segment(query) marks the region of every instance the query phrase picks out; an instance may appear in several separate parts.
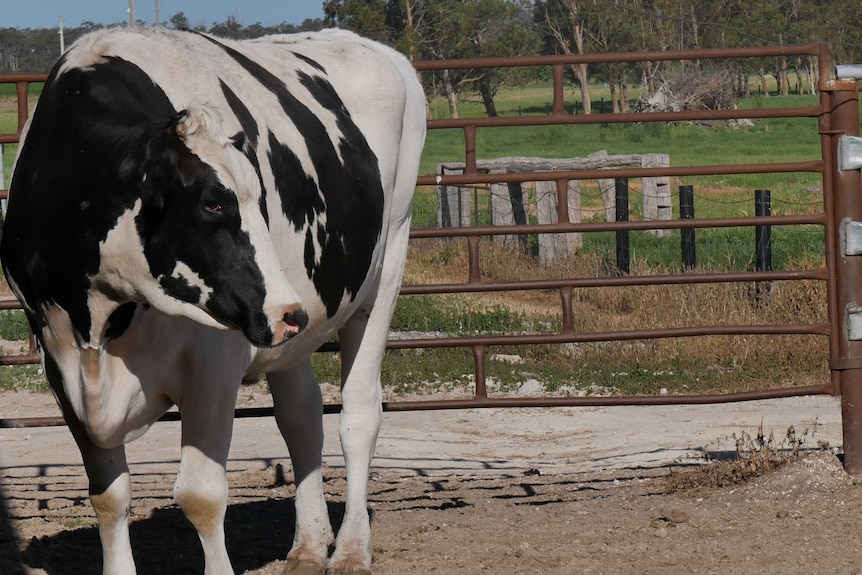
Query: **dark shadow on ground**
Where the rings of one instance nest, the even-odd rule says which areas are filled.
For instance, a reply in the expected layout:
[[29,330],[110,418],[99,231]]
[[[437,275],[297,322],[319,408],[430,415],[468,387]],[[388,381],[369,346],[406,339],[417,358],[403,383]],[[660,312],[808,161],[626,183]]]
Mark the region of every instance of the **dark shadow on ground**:
[[16,534],[9,517],[5,494],[2,484],[0,484],[0,573],[7,575],[23,575],[24,571],[20,553],[17,546],[17,541]]
[[[293,499],[260,501],[228,506],[225,520],[227,547],[234,569],[238,573],[261,568],[270,563],[285,558],[293,540],[295,516]],[[131,542],[138,572],[155,575],[177,573],[204,573],[203,553],[195,530],[178,507],[155,509],[150,518],[133,522],[130,527]],[[44,569],[49,575],[100,575],[102,562],[101,549],[97,527],[90,527],[65,532],[32,540],[23,553],[23,561],[28,567]],[[330,521],[336,531],[340,525],[345,511],[343,503],[330,503],[329,508]]]

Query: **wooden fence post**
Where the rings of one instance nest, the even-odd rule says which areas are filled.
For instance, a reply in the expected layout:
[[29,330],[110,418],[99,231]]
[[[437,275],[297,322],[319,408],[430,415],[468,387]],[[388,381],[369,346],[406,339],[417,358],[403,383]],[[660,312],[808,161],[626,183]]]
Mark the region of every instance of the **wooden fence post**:
[[[491,225],[514,225],[514,217],[507,183],[494,183],[490,185],[491,203]],[[515,248],[517,244],[516,235],[510,234],[505,235],[497,235],[493,236],[495,242],[511,249]]]
[[[437,192],[438,199],[437,206],[437,224],[439,228],[460,227],[466,227],[471,225],[472,206],[473,202],[469,188],[454,186],[437,185]],[[438,174],[442,175],[463,174],[463,168],[457,167],[451,168],[445,165],[439,165]]]
[[[642,179],[643,209],[643,219],[657,221],[664,220],[670,220],[672,216],[672,205],[670,191],[670,179],[667,175],[659,177],[646,177]],[[652,153],[643,155],[641,163],[642,167],[670,167],[669,155]],[[655,229],[648,231],[658,237],[664,237],[670,235],[670,229]]]
[[[583,242],[582,233],[570,233],[568,234],[538,234],[539,260],[541,264],[564,260],[568,258],[582,246]],[[537,219],[539,224],[548,224],[559,223],[558,209],[559,199],[556,181],[536,181],[535,186]],[[576,180],[567,181],[567,210],[569,222],[580,223],[581,219],[580,206],[580,182]]]

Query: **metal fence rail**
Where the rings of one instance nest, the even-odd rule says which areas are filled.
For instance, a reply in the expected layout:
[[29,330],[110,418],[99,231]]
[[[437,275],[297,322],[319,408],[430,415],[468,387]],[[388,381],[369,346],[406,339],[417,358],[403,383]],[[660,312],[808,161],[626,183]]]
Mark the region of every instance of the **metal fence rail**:
[[[553,107],[547,115],[487,118],[429,119],[429,130],[458,128],[463,131],[465,171],[459,175],[421,175],[416,183],[421,186],[452,185],[486,186],[495,182],[557,181],[559,223],[518,226],[485,226],[413,230],[411,239],[464,238],[468,247],[467,282],[403,286],[401,296],[531,290],[558,290],[562,328],[558,333],[403,339],[390,341],[389,349],[471,347],[475,366],[475,392],[472,398],[459,400],[403,401],[385,403],[385,411],[479,407],[520,407],[578,405],[640,405],[712,403],[815,394],[843,395],[845,467],[853,473],[862,473],[862,344],[849,339],[845,326],[847,309],[862,302],[862,290],[855,278],[862,277],[860,258],[843,257],[839,229],[843,220],[862,221],[859,173],[838,171],[836,156],[839,137],[858,134],[858,99],[856,82],[830,80],[831,67],[824,44],[759,48],[483,59],[423,62],[414,63],[419,75],[442,70],[528,66],[551,67]],[[740,334],[810,334],[828,338],[831,378],[819,385],[723,394],[609,397],[491,397],[487,392],[485,370],[488,346],[612,341]],[[585,233],[602,231],[802,225],[822,226],[826,239],[826,266],[814,269],[723,273],[691,273],[662,275],[499,281],[484,280],[480,264],[481,238],[494,235],[537,233]],[[557,171],[499,174],[480,173],[476,168],[476,130],[507,126],[568,125],[800,117],[816,118],[821,142],[820,158],[782,163]],[[820,105],[769,109],[593,114],[589,115],[566,113],[564,102],[564,70],[572,64],[745,58],[772,56],[806,56],[818,59]],[[580,333],[574,331],[572,302],[574,289],[583,287],[811,280],[826,283],[828,322],[793,325],[722,325]],[[568,216],[565,181],[605,178],[775,173],[804,172],[821,174],[824,198],[822,211],[816,214],[628,222],[572,223]],[[27,113],[26,97],[28,83],[44,81],[45,75],[0,75],[0,81],[17,84],[19,123],[17,134],[0,134],[0,144],[17,141]],[[0,421],[0,426],[61,425],[59,418],[29,418]],[[28,355],[0,357],[0,366],[36,361],[32,346]],[[270,415],[268,407],[237,411],[239,417]],[[10,309],[15,304],[7,298],[0,300],[0,309]],[[338,411],[339,405],[327,405],[326,412]],[[168,413],[165,419],[176,419],[176,413]]]

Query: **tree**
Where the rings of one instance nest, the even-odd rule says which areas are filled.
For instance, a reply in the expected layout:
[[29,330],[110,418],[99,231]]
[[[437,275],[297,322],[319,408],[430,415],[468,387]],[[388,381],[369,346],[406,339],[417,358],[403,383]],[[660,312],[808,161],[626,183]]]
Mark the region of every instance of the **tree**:
[[[588,31],[592,26],[590,19],[590,2],[583,3],[579,0],[538,0],[535,6],[536,21],[541,28],[545,36],[550,39],[552,52],[566,54],[588,54]],[[588,81],[588,66],[585,62],[571,67],[576,83],[580,89],[585,114],[591,114],[591,105]]]
[[183,11],[181,11],[174,14],[170,17],[169,21],[171,25],[174,29],[190,29],[190,24]]

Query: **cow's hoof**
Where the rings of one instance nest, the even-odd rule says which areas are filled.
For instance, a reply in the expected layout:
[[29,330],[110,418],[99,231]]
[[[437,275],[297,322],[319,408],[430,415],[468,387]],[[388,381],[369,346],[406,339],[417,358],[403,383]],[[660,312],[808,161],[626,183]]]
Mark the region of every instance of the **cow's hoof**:
[[288,559],[286,567],[282,573],[282,575],[325,575],[326,571],[325,566],[323,563],[311,560],[304,560]]
[[326,570],[326,575],[371,575],[371,571],[367,569],[355,567],[348,567],[344,568],[331,568]]

